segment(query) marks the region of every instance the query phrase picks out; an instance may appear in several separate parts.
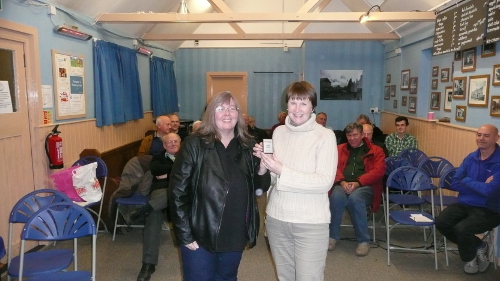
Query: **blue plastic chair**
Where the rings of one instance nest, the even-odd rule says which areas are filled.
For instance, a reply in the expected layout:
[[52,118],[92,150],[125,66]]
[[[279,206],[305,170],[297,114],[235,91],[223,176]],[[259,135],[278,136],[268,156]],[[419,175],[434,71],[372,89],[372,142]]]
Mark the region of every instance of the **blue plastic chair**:
[[[57,203],[51,204],[37,211],[25,224],[21,237],[21,246],[20,265],[18,275],[20,281],[25,275],[25,257],[29,254],[24,254],[25,248],[25,243],[27,240],[46,241],[57,241],[74,239],[74,247],[75,265],[77,262],[77,238],[88,236],[92,236],[92,271],[53,271],[35,275],[28,280],[34,281],[81,280],[95,280],[96,268],[96,226],[94,220],[90,214],[86,209],[75,204],[67,203]],[[43,256],[43,253],[50,251],[41,251],[38,258],[40,263],[45,263],[47,259],[51,262],[58,262],[52,258]],[[72,257],[66,261],[73,262]]]
[[4,242],[2,237],[0,235],[0,259],[1,259],[6,255],[6,251]]
[[[108,171],[107,166],[101,158],[93,156],[85,156],[76,161],[72,166],[80,165],[81,166],[96,162],[98,163],[96,171],[96,178],[104,178],[103,185],[101,188],[103,194],[101,200],[96,202],[90,203],[82,206],[88,209],[87,210],[97,216],[97,226],[99,227],[100,222],[102,222],[106,232],[109,232],[106,225],[101,217],[103,204],[107,181]],[[90,207],[99,204],[99,212],[97,213]]]
[[[434,253],[435,259],[435,269],[438,270],[437,255],[437,248],[435,226],[435,222],[434,193],[434,188],[430,179],[423,171],[417,168],[408,166],[398,168],[391,173],[388,177],[386,191],[390,188],[407,192],[412,192],[429,191],[431,194],[431,214],[422,211],[406,210],[387,210],[388,218],[394,221],[394,225],[389,225],[389,220],[386,221],[387,243],[387,262],[390,266],[390,250],[399,250],[419,252],[430,253]],[[392,230],[399,225],[411,226],[424,228],[428,227],[432,229],[433,243],[433,250],[426,247],[422,249],[393,246],[390,245],[390,235]],[[423,217],[429,221],[416,221],[411,217]],[[386,193],[387,207],[393,194]],[[427,240],[424,233],[424,240]]]
[[[442,196],[442,188],[441,181],[447,181],[449,182],[444,182],[445,186],[444,188],[448,190],[451,185],[451,179],[455,172],[451,174],[447,174],[450,170],[455,170],[454,166],[447,160],[441,157],[430,157],[420,164],[419,168],[427,174],[430,178],[439,179],[438,185],[434,187],[439,191],[439,195],[435,195],[434,202],[443,202],[443,204],[439,204],[440,210],[442,210],[443,206],[447,206],[457,201],[455,196]],[[430,203],[430,195],[423,195],[422,197],[426,202]],[[446,179],[442,176],[447,175]]]
[[[19,256],[13,258],[12,250],[13,246],[13,232],[14,224],[20,223],[25,224],[37,211],[50,204],[63,202],[72,203],[72,201],[63,193],[59,191],[51,189],[42,189],[31,192],[20,199],[13,207],[9,217],[8,259],[8,281],[13,277],[17,277],[20,264]],[[72,259],[72,252],[69,250],[54,250],[52,251],[42,251],[45,253],[38,252],[30,253],[25,255],[25,276],[31,276],[38,273],[48,271],[58,271],[66,269],[72,262],[67,259]],[[45,262],[40,262],[38,256],[43,255],[55,260],[46,259]]]
[[[149,196],[143,196],[138,192],[136,192],[129,197],[125,197],[117,198],[116,201],[117,206],[114,226],[113,235],[112,241],[115,241],[116,230],[117,228],[126,227],[130,227],[129,226],[126,224],[118,224],[118,219],[119,215],[123,215],[120,211],[120,205],[134,206],[138,206],[145,205],[149,200]],[[131,225],[130,228],[131,227],[142,228],[145,226],[143,225]]]
[[[425,200],[419,196],[414,194],[408,194],[404,192],[400,192],[399,194],[391,194],[390,201],[392,204],[390,208],[397,205],[406,205],[404,206],[413,205],[417,205],[419,206],[425,203]],[[396,169],[402,167],[411,167],[413,166],[408,159],[401,156],[394,156],[386,158],[386,170],[385,175],[388,176]],[[388,181],[387,184],[388,186]]]
[[423,162],[428,159],[428,156],[422,151],[418,149],[414,148],[409,148],[400,152],[399,156],[404,158],[408,160],[412,166],[416,167],[420,167],[418,166]]

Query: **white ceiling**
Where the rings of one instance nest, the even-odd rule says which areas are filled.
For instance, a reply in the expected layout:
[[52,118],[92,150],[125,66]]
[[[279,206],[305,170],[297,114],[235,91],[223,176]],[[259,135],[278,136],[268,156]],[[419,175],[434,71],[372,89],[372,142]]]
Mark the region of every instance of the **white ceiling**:
[[[366,12],[374,5],[379,5],[382,12],[400,12],[441,10],[459,1],[457,0],[330,0],[288,0],[225,0],[226,10],[235,13],[297,13],[305,3],[315,3],[314,7],[311,12],[316,12],[316,8],[326,1],[328,3],[321,12]],[[244,23],[127,23],[99,23],[105,28],[117,30],[127,36],[142,38],[146,33],[163,34],[236,34],[235,28],[240,28],[245,34],[260,33],[291,33],[301,24],[296,22],[249,22]],[[84,1],[64,0],[52,0],[48,1],[59,8],[66,8],[95,19],[102,13],[175,13],[179,7],[181,0],[88,0]],[[383,33],[394,32],[401,36],[408,31],[435,24],[431,22],[414,22],[410,23],[400,22],[370,22],[363,24],[351,22],[338,22],[334,23],[309,23],[302,32],[307,33]],[[179,48],[228,47],[283,47],[285,43],[289,47],[298,47],[302,45],[303,40],[200,40],[196,46],[193,39],[186,41],[161,41],[147,42],[173,51]],[[190,13],[218,13],[211,4],[213,0],[186,0]]]

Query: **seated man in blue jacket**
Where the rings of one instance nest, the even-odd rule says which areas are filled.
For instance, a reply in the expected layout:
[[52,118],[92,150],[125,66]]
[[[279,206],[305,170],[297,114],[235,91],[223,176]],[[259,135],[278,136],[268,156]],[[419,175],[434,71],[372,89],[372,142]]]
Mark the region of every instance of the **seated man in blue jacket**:
[[487,255],[487,244],[475,235],[492,229],[500,224],[500,146],[496,143],[499,139],[498,130],[494,125],[483,125],[478,130],[476,136],[476,142],[478,149],[468,155],[458,169],[452,180],[452,189],[459,192],[458,197],[458,203],[453,204],[444,209],[436,220],[436,228],[449,240],[457,244],[461,260],[465,262],[464,271],[469,274],[474,274],[478,272],[484,272],[489,266]]

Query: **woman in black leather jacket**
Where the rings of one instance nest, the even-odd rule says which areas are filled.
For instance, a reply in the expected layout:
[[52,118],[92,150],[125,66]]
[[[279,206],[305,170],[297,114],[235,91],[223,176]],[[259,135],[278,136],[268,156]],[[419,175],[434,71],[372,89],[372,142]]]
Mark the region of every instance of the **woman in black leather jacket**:
[[180,247],[183,269],[183,280],[236,280],[238,268],[243,252],[247,244],[252,248],[256,243],[256,239],[259,229],[259,217],[255,194],[256,189],[268,190],[270,183],[270,173],[260,166],[260,159],[252,155],[254,142],[240,113],[238,103],[229,92],[222,92],[213,97],[207,106],[202,123],[197,132],[187,137],[184,141],[172,169],[170,181],[170,205],[175,234]]

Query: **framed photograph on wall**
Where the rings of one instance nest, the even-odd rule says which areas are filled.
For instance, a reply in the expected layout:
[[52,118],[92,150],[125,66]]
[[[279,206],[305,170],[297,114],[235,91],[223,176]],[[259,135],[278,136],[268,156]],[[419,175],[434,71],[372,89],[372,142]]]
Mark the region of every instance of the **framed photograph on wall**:
[[398,100],[396,99],[394,99],[393,102],[393,108],[396,109],[398,104]]
[[455,51],[454,56],[454,60],[456,61],[460,61],[462,57],[462,52],[460,51]]
[[467,77],[454,77],[453,80],[453,99],[465,99],[466,91]]
[[466,111],[467,107],[465,106],[461,106],[457,105],[456,108],[455,119],[456,121],[465,122],[466,118]]
[[441,70],[441,82],[449,82],[449,77],[450,69],[448,68],[444,68],[442,69]]
[[401,105],[402,106],[406,106],[407,104],[407,96],[402,96]]
[[386,77],[386,83],[390,83],[391,81],[391,74],[387,74]]
[[409,90],[409,85],[410,73],[410,69],[406,69],[408,70],[402,70],[401,73],[401,90]]
[[449,86],[445,88],[444,103],[444,111],[451,112],[452,103],[453,99],[453,87],[451,86]]
[[481,58],[493,56],[495,56],[496,52],[496,43],[494,42],[495,43],[485,44],[481,45]]
[[409,100],[408,112],[413,113],[417,112],[416,111],[417,102],[417,98],[413,96],[411,96],[410,95]]
[[409,93],[412,94],[417,94],[418,84],[418,77],[411,77],[410,80],[410,89]]
[[439,66],[434,66],[432,69],[432,77],[438,77],[439,73]]
[[462,72],[473,71],[476,69],[476,47],[475,47],[463,51],[462,56],[462,66],[461,70]]
[[440,108],[440,99],[441,93],[439,92],[432,92],[431,95],[430,105],[430,109],[434,109],[439,110]]
[[391,97],[395,97],[396,95],[396,85],[391,85],[390,88],[390,95]]
[[496,86],[500,86],[500,64],[498,64],[493,66],[493,74],[492,85]]
[[438,87],[438,79],[432,79],[431,88],[431,89],[436,90]]
[[490,116],[499,117],[500,117],[500,96],[491,96],[491,97]]
[[389,100],[390,98],[390,86],[385,86],[384,89],[384,100]]
[[490,76],[488,73],[487,75],[483,75],[471,76],[469,77],[468,106],[487,107],[488,105],[489,83]]

